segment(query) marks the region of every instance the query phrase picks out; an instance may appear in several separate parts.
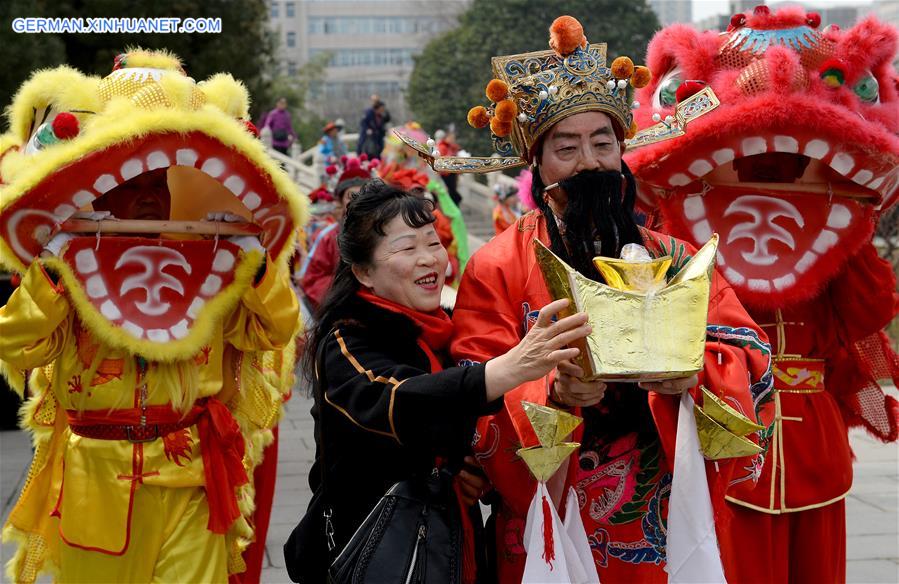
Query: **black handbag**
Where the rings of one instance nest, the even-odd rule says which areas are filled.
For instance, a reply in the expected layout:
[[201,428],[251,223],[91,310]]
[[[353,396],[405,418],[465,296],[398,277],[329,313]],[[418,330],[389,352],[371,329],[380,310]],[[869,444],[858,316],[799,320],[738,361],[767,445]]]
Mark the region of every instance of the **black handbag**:
[[[322,478],[305,514],[284,545],[284,553],[288,574],[292,581],[304,584],[318,584],[326,581],[330,584],[454,584],[461,582],[462,566],[462,527],[459,506],[453,486],[453,477],[447,470],[435,468],[428,476],[417,476],[394,484],[374,507],[338,555],[334,548],[333,507],[327,497],[326,476],[323,441],[325,412],[321,410],[319,418],[319,461]],[[313,381],[313,390],[319,405],[324,403],[321,381],[316,377]],[[316,359],[319,373],[324,376],[323,348],[326,343],[322,341]],[[325,575],[321,570],[325,557],[330,566]]]
[[461,582],[462,564],[462,531],[459,508],[452,485],[453,477],[445,470],[435,469],[427,479],[415,478],[402,481],[392,486],[373,509],[332,564],[328,574],[330,584],[445,583],[452,584]]

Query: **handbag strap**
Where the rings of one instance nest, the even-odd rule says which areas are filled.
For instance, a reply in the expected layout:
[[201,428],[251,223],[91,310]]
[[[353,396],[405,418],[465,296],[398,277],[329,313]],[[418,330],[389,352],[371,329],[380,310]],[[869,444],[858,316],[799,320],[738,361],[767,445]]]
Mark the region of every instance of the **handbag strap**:
[[325,410],[324,385],[321,380],[326,378],[325,370],[324,351],[328,340],[334,333],[336,329],[332,329],[318,345],[312,380],[314,398],[318,403],[319,411],[318,454],[320,465],[321,490],[324,503],[324,528],[329,557],[336,546],[334,539],[334,528],[331,520],[333,509],[328,497],[327,478],[327,465],[325,457],[325,424],[324,420],[326,416]]

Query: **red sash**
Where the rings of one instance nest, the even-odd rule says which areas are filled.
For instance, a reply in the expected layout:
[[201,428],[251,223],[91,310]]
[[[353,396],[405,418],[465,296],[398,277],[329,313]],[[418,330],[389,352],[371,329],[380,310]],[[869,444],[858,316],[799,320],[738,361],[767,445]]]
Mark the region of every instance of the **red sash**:
[[217,398],[206,398],[197,402],[185,415],[169,406],[149,406],[144,409],[132,408],[114,410],[88,411],[67,410],[68,423],[73,433],[90,438],[138,442],[151,441],[170,432],[197,424],[204,467],[205,487],[209,509],[208,529],[215,533],[225,534],[240,514],[237,502],[236,489],[249,481],[243,463],[245,443],[240,429],[229,409]]

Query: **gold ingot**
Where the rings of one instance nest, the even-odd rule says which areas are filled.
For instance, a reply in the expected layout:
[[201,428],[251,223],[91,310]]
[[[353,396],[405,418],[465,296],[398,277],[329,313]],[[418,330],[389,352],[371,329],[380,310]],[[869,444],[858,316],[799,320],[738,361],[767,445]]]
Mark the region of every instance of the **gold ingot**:
[[702,410],[707,416],[732,433],[738,436],[745,436],[753,432],[759,431],[764,429],[764,427],[755,423],[750,419],[726,403],[703,386],[702,391],[703,399]]
[[517,453],[525,462],[533,475],[538,481],[545,482],[554,474],[561,464],[573,452],[580,446],[578,443],[563,442],[550,447],[539,446],[519,449]]
[[762,451],[761,447],[744,437],[734,434],[713,419],[699,407],[694,405],[694,411],[700,448],[703,455],[706,459],[715,460],[738,457],[752,456]]
[[664,287],[666,280],[666,274],[673,260],[669,255],[647,262],[632,262],[620,259],[601,257],[594,258],[593,263],[606,281],[607,285],[617,290],[647,293]]
[[540,442],[543,447],[553,447],[563,442],[582,422],[581,418],[558,409],[529,402],[523,400],[522,406]]
[[560,318],[578,312],[587,312],[593,331],[587,338],[570,344],[581,350],[576,362],[585,372],[584,380],[622,381],[655,380],[689,377],[703,369],[711,275],[719,238],[716,233],[671,280],[658,291],[647,293],[615,289],[611,286],[593,281],[579,273],[555,255],[540,240],[535,240],[535,254],[548,289],[554,299],[568,298],[571,305],[560,314]]

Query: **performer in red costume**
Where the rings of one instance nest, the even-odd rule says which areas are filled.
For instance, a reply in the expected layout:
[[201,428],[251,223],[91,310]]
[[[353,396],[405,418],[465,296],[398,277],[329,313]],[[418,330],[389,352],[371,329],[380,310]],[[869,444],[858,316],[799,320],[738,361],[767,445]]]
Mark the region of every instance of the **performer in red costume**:
[[[372,170],[378,166],[367,161],[353,158],[346,161],[346,168],[340,175],[334,190],[334,202],[336,203],[334,211],[335,222],[321,230],[312,242],[308,254],[307,263],[300,269],[301,286],[306,299],[312,310],[316,309],[329,289],[339,262],[337,239],[345,209],[350,200],[372,176]],[[328,167],[329,174],[336,174],[329,171],[337,166]]]
[[899,108],[894,63],[898,45],[896,29],[871,17],[843,32],[833,26],[819,31],[820,15],[788,7],[774,13],[762,5],[751,12],[734,15],[724,35],[676,25],[663,29],[650,44],[647,61],[660,78],[640,92],[637,120],[648,124],[672,114],[675,106],[699,89],[712,88],[721,106],[690,124],[684,137],[638,149],[625,158],[639,180],[643,203],[660,211],[663,228],[693,244],[702,243],[713,230],[722,236],[718,267],[774,346],[774,397],[760,417],[767,426],[767,454],[757,486],[748,481],[734,485],[726,494],[734,516],[727,536],[721,539],[723,552],[737,560],[727,578],[732,582],[840,582],[845,580],[846,539],[844,499],[852,484],[852,465],[846,427],[862,426],[882,441],[896,441],[899,416],[896,400],[883,394],[876,379],[899,379],[899,363],[882,330],[898,312],[892,266],[879,258],[870,239],[879,214],[896,202],[899,182]]
[[[479,173],[529,163],[533,165],[533,194],[539,207],[476,252],[464,273],[453,315],[456,331],[451,350],[461,364],[487,361],[516,344],[533,324],[539,309],[552,300],[535,259],[534,240],[539,239],[583,275],[601,280],[591,261],[594,255],[618,257],[624,243],[642,243],[653,257],[669,255],[674,259],[669,276],[681,269],[695,250],[686,242],[638,227],[631,214],[636,195],[634,178],[621,160],[625,136],[633,134],[627,84],[639,87],[649,81],[649,71],[624,57],[605,65],[605,44],[588,44],[579,23],[571,17],[560,17],[551,26],[551,51],[493,58],[495,79],[486,87],[491,109],[475,108],[468,115],[473,126],[490,126],[502,158],[433,159],[436,167]],[[580,381],[583,371],[571,362],[562,365],[548,378],[523,385],[507,395],[502,412],[480,420],[473,450],[499,494],[494,510],[497,571],[501,582],[521,582],[526,554],[522,539],[528,507],[537,484],[515,451],[539,442],[520,405],[524,400],[569,409],[585,420],[573,439],[582,445],[548,484],[556,506],[569,485],[576,489],[580,509],[560,509],[581,514],[601,582],[666,582],[666,527],[679,403],[684,390],[696,395],[702,384],[740,412],[755,418],[754,408],[770,394],[770,351],[765,338],[740,305],[730,287],[718,276],[713,279],[708,316],[706,366],[700,374],[662,382],[610,383]],[[730,480],[755,477],[751,461],[730,459],[706,466],[718,519],[723,519],[723,491]]]

